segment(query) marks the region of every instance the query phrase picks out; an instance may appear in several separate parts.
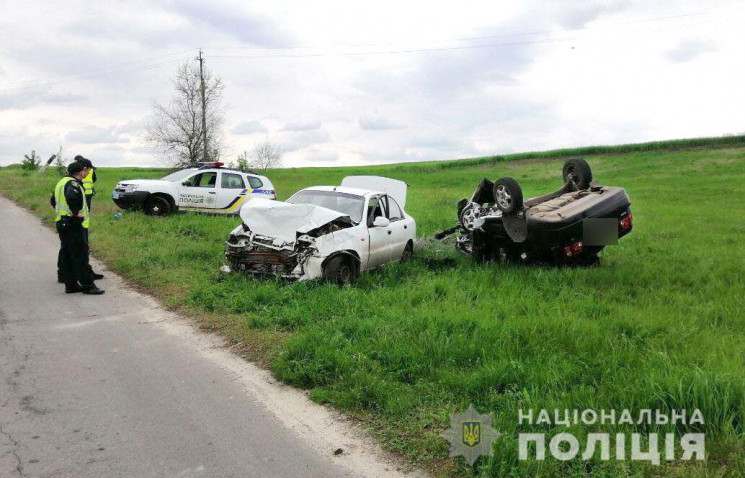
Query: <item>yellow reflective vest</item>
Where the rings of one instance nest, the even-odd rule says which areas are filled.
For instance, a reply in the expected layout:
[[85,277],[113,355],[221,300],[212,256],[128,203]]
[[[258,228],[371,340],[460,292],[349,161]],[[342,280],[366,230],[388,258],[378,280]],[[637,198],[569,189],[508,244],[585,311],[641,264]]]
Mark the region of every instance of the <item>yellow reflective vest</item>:
[[94,187],[93,176],[94,172],[93,169],[90,169],[88,174],[84,177],[82,181],[85,193],[84,194],[89,196],[94,194]]
[[[71,177],[63,177],[57,184],[54,191],[55,199],[55,208],[56,214],[55,221],[59,221],[66,216],[73,216],[72,212],[67,202],[64,191],[67,184],[71,181],[75,181],[75,179]],[[77,215],[83,219],[82,223],[83,227],[87,229],[89,226],[89,210],[84,197],[82,197],[82,208]]]

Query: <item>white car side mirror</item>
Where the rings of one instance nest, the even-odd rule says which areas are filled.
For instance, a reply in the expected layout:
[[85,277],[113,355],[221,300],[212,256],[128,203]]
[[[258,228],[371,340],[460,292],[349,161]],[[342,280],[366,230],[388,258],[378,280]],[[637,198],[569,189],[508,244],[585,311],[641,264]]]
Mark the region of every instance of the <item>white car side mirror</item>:
[[380,216],[379,216],[375,218],[373,223],[373,227],[386,227],[390,225],[390,220],[387,218]]

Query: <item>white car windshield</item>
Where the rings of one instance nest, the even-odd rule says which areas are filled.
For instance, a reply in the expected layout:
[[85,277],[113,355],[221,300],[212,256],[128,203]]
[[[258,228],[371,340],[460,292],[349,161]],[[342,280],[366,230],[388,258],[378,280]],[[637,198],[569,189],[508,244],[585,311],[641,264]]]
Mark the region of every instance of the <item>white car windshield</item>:
[[195,169],[185,169],[178,171],[174,172],[162,178],[165,181],[176,182],[184,178],[190,174],[196,171]]
[[348,215],[355,223],[359,224],[363,218],[364,201],[364,197],[351,194],[333,191],[301,190],[285,201],[292,204],[309,204],[323,207]]

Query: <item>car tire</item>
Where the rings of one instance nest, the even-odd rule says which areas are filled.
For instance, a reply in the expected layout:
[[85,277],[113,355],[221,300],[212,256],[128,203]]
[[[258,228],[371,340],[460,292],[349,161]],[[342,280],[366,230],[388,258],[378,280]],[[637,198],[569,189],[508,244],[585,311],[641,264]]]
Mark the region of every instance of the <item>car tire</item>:
[[589,188],[592,181],[592,173],[589,165],[583,158],[572,158],[565,162],[562,171],[562,176],[565,183],[570,191],[574,191],[583,190]]
[[406,263],[410,261],[412,256],[413,256],[413,245],[411,241],[409,241],[406,245],[402,254],[400,261],[402,264]]
[[326,280],[334,283],[340,286],[344,286],[352,283],[357,278],[357,267],[351,258],[344,255],[338,255],[338,256],[330,258],[323,268],[323,276]]
[[496,206],[505,214],[512,214],[517,212],[523,208],[523,195],[521,187],[515,179],[509,177],[505,177],[498,180],[494,183],[494,198]]
[[146,214],[154,216],[164,216],[170,213],[172,209],[170,202],[165,198],[161,196],[151,196],[146,202],[144,206],[144,210]]
[[469,231],[473,231],[473,223],[476,218],[475,214],[477,205],[470,202],[462,208],[461,208],[458,215],[458,219],[460,224],[465,230]]

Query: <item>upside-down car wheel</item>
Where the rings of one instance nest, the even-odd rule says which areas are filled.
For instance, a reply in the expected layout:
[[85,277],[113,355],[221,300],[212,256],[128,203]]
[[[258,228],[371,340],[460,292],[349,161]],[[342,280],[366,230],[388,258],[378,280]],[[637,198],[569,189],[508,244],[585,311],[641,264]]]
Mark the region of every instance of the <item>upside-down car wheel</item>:
[[562,171],[562,176],[565,184],[568,185],[570,190],[575,191],[583,190],[589,188],[592,181],[592,173],[589,165],[583,158],[572,158],[565,162]]
[[523,195],[521,187],[515,179],[509,177],[505,177],[498,180],[494,183],[494,196],[497,207],[505,214],[512,214],[523,208]]
[[469,202],[466,206],[461,209],[458,216],[459,222],[467,231],[473,231],[473,224],[476,217],[476,207],[474,203]]

